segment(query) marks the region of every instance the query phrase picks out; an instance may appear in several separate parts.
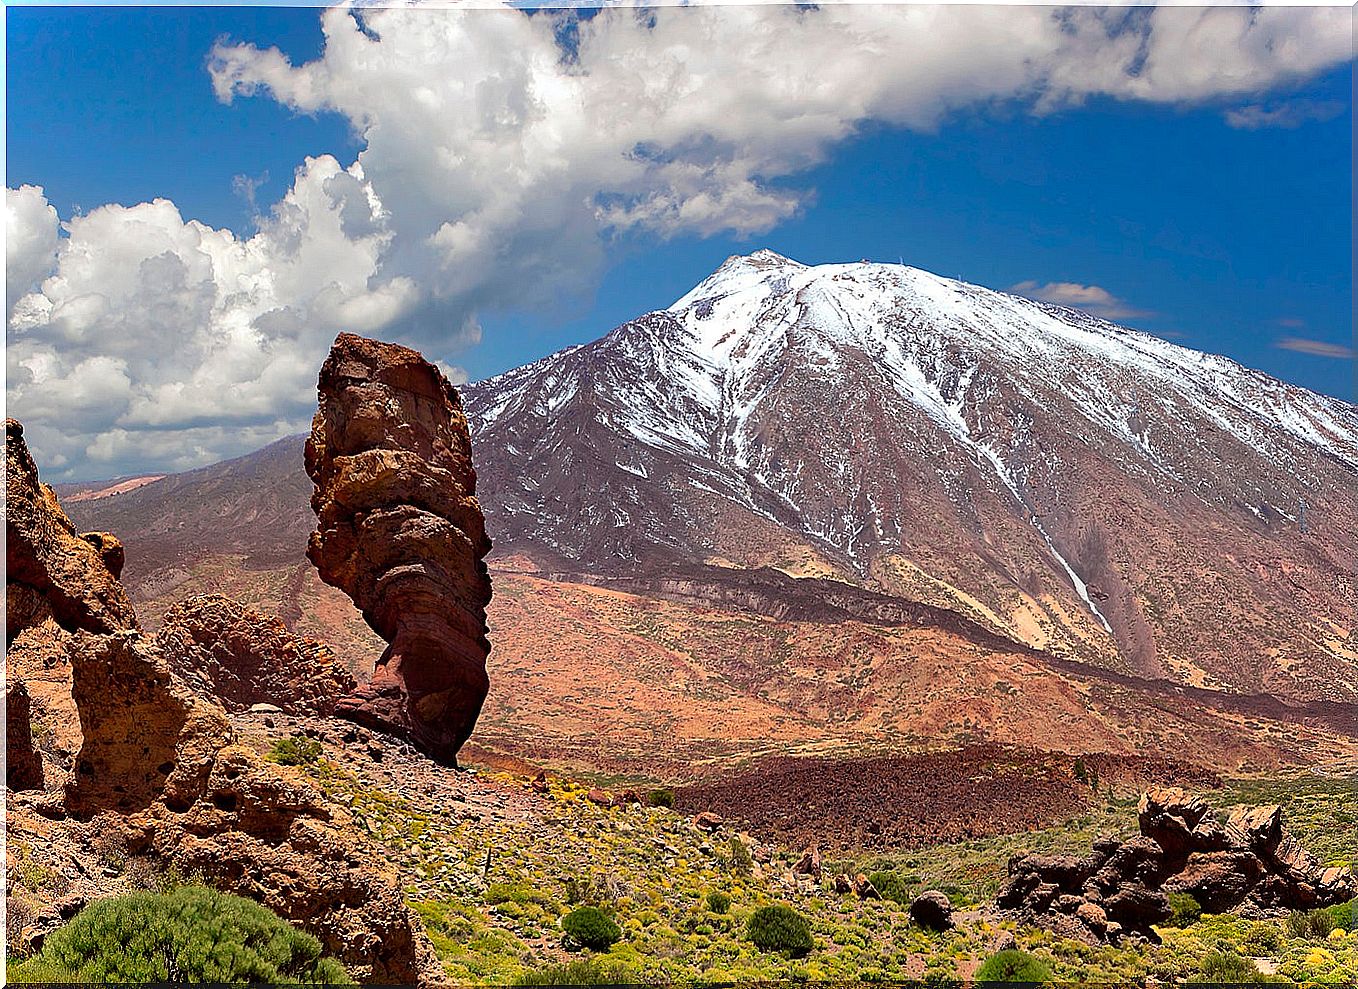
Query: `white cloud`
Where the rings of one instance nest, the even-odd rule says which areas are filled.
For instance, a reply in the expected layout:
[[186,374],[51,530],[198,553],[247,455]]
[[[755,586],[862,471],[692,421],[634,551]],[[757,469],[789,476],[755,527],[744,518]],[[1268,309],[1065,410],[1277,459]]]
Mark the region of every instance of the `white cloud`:
[[1254,130],[1272,127],[1294,129],[1310,122],[1323,122],[1338,116],[1346,109],[1345,104],[1339,101],[1314,101],[1297,99],[1268,105],[1252,104],[1231,110],[1226,113],[1226,119],[1229,125],[1238,129]]
[[326,156],[306,161],[284,199],[263,215],[249,238],[186,221],[171,202],[104,207],[70,221],[52,266],[55,217],[39,190],[19,190],[8,222],[33,233],[6,257],[24,293],[49,274],[40,291],[10,300],[9,400],[20,416],[53,416],[63,394],[80,395],[80,412],[65,430],[34,430],[38,452],[79,474],[109,465],[150,468],[242,451],[270,433],[303,426],[312,403],[315,371],[334,332],[347,329],[396,337],[440,358],[479,338],[478,312],[547,303],[593,287],[611,237],[763,233],[800,210],[810,192],[794,180],[869,122],[931,130],[955,110],[1006,102],[1048,113],[1096,95],[1169,104],[1250,96],[1349,58],[1349,13],[1341,8],[1082,8],[891,5],[778,6],[604,10],[588,20],[507,10],[329,9],[321,15],[326,44],[320,59],[297,66],[278,50],[221,44],[210,53],[209,72],[220,100],[265,95],[301,112],[339,112],[365,145],[349,168]]
[[1101,286],[1066,282],[1055,282],[1039,283],[1034,280],[1027,280],[1012,286],[1009,291],[1027,298],[1085,311],[1109,320],[1128,319],[1153,315],[1148,311],[1136,308]]
[[1355,359],[1358,354],[1353,347],[1305,338],[1285,337],[1276,344],[1279,348],[1325,358],[1347,360]]
[[57,211],[48,204],[41,187],[25,185],[15,189],[6,189],[6,311],[11,310],[16,302],[54,269],[59,236],[59,225]]

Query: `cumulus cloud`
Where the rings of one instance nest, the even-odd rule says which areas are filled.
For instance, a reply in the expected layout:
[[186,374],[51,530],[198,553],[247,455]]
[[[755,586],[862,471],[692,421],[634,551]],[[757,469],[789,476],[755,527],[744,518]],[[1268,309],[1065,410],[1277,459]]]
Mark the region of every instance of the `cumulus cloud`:
[[1279,348],[1301,353],[1325,358],[1351,360],[1358,356],[1353,347],[1312,339],[1293,337],[1285,337],[1276,344]]
[[57,211],[47,202],[42,187],[25,185],[15,189],[6,189],[6,312],[10,311],[18,300],[54,270],[59,239],[59,225]]
[[1255,130],[1269,128],[1295,129],[1309,122],[1322,122],[1335,118],[1345,111],[1346,105],[1339,101],[1290,100],[1272,104],[1251,104],[1228,111],[1225,116],[1229,125],[1238,129]]
[[1010,291],[1031,299],[1082,310],[1109,320],[1138,318],[1153,315],[1149,311],[1137,309],[1100,286],[1066,282],[1039,283],[1034,280],[1027,280],[1012,286]]
[[1095,96],[1170,104],[1251,96],[1350,58],[1350,16],[1343,8],[1080,8],[893,5],[776,6],[604,9],[592,17],[503,9],[335,8],[320,14],[326,45],[319,59],[296,65],[279,49],[221,43],[211,51],[207,66],[218,99],[270,98],[302,113],[335,112],[346,118],[364,145],[355,163],[308,158],[284,198],[261,216],[248,238],[185,220],[169,201],[101,208],[67,222],[67,235],[54,245],[56,216],[38,190],[19,190],[7,222],[26,232],[6,258],[16,295],[9,299],[9,403],[23,417],[55,416],[64,394],[78,397],[60,429],[30,429],[40,453],[76,474],[109,465],[155,469],[242,451],[271,431],[300,428],[311,405],[315,371],[335,330],[381,332],[443,359],[480,337],[480,313],[543,304],[592,288],[613,238],[762,233],[797,213],[812,192],[795,179],[870,122],[926,130],[940,127],[954,110],[1004,104],[1048,114]]

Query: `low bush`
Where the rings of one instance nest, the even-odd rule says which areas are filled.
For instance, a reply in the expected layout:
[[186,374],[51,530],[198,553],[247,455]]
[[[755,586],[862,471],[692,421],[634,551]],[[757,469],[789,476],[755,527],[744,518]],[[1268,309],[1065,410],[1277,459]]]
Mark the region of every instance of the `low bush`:
[[732,837],[730,842],[731,868],[733,873],[743,876],[751,874],[753,870],[753,859],[747,847],[738,837]]
[[1027,952],[1017,949],[1006,949],[989,956],[976,971],[974,981],[978,983],[996,982],[1011,983],[1040,983],[1048,981],[1051,977],[1050,969],[1042,960]]
[[605,957],[589,957],[575,960],[565,964],[550,966],[524,975],[515,980],[514,986],[620,986],[645,984],[636,969],[619,960]]
[[912,891],[908,882],[897,873],[890,871],[875,871],[868,876],[869,881],[883,898],[902,904],[908,904],[912,898]]
[[282,765],[297,766],[315,763],[321,757],[323,749],[318,741],[300,736],[292,736],[275,740],[266,756],[268,760]]
[[1189,927],[1200,919],[1202,912],[1202,907],[1196,898],[1187,893],[1170,893],[1167,898],[1172,912],[1170,918],[1164,922],[1165,926],[1181,928]]
[[295,928],[263,906],[246,899],[198,886],[185,886],[165,894],[141,892],[91,903],[65,926],[48,936],[39,955],[9,970],[10,982],[60,982],[93,984],[164,982],[306,984],[353,984],[337,961],[322,957],[319,940]]
[[648,802],[650,806],[672,809],[675,805],[675,796],[672,790],[665,788],[651,790],[648,797]]
[[718,914],[725,914],[729,910],[732,901],[729,895],[721,891],[714,890],[707,893],[706,898],[706,903],[709,910]]
[[1230,951],[1211,951],[1202,960],[1199,967],[1199,975],[1189,980],[1192,984],[1233,985],[1259,983],[1289,983],[1288,979],[1266,976],[1260,972],[1253,961]]
[[610,917],[596,907],[582,906],[573,910],[562,918],[561,927],[570,938],[583,947],[595,951],[605,951],[621,938],[621,929]]
[[813,943],[809,924],[799,913],[785,905],[768,905],[756,909],[747,922],[747,936],[761,950],[786,952],[793,957],[800,957],[811,950]]
[[1356,930],[1355,920],[1358,913],[1358,898],[1345,903],[1337,904],[1327,908],[1333,922],[1333,927],[1347,931]]
[[1292,911],[1284,921],[1289,937],[1307,939],[1325,939],[1336,925],[1334,918],[1327,909],[1315,909],[1308,911]]
[[1275,924],[1264,922],[1257,922],[1250,927],[1241,942],[1240,946],[1243,953],[1255,957],[1274,956],[1283,949],[1285,942],[1282,932]]

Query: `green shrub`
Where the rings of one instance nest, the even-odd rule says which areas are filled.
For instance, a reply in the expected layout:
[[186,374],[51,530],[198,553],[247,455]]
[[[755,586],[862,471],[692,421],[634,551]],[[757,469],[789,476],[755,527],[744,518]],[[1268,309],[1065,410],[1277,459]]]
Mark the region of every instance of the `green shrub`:
[[1230,951],[1211,951],[1205,956],[1200,964],[1199,975],[1189,980],[1193,983],[1218,984],[1286,983],[1290,980],[1266,976],[1258,970],[1253,961]]
[[730,841],[731,869],[737,875],[749,875],[753,870],[753,859],[748,849],[739,838],[733,836]]
[[300,736],[293,736],[275,740],[266,756],[268,760],[282,765],[295,766],[315,763],[322,754],[322,745],[317,741]]
[[659,807],[672,809],[675,805],[675,796],[672,790],[665,788],[651,790],[648,799],[649,805],[653,807]]
[[1187,893],[1169,893],[1168,898],[1171,914],[1170,918],[1164,922],[1164,926],[1182,928],[1188,927],[1197,922],[1202,914],[1202,907],[1195,897]]
[[1257,957],[1277,955],[1283,948],[1285,943],[1282,932],[1276,925],[1265,922],[1257,922],[1250,927],[1241,942],[1241,949],[1246,954]]
[[1355,930],[1355,916],[1358,912],[1358,898],[1345,903],[1337,904],[1327,908],[1332,919],[1334,928],[1350,931]]
[[1325,939],[1335,926],[1334,918],[1327,909],[1315,909],[1308,911],[1292,911],[1285,920],[1285,927],[1290,937],[1308,939]]
[[706,903],[709,910],[718,914],[725,914],[730,908],[732,901],[729,895],[721,891],[714,890],[708,892],[706,896]]
[[1032,954],[1018,949],[1007,949],[996,953],[987,958],[975,973],[974,981],[979,983],[996,982],[1040,983],[1048,981],[1052,976],[1046,964]]
[[514,986],[598,986],[611,985],[618,986],[643,984],[638,971],[620,960],[603,957],[590,957],[575,960],[565,964],[549,966],[526,974],[515,980]]
[[142,892],[94,902],[46,939],[40,955],[10,970],[11,982],[132,983],[161,982],[309,984],[353,984],[337,961],[321,957],[321,943],[253,901],[198,886],[185,886],[165,894]]
[[890,900],[902,904],[908,904],[912,898],[912,890],[910,884],[897,873],[889,871],[879,871],[871,873],[868,877],[869,881],[884,899]]
[[780,951],[789,953],[792,957],[800,957],[810,951],[813,945],[809,924],[801,915],[787,905],[768,905],[756,909],[749,919],[747,926],[747,936],[758,947],[766,951]]
[[615,922],[598,908],[591,906],[582,906],[573,910],[562,918],[561,923],[562,928],[575,942],[588,949],[596,951],[605,951],[621,938],[621,930]]

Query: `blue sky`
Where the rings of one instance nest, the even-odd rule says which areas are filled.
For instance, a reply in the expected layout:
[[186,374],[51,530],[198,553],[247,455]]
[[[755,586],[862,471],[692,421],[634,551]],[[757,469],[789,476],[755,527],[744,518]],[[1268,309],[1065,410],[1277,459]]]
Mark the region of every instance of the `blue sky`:
[[[1027,98],[985,98],[937,112],[907,108],[852,120],[852,136],[820,139],[812,168],[766,168],[765,187],[797,199],[795,208],[758,203],[762,219],[693,225],[623,224],[596,237],[598,253],[519,309],[516,295],[478,285],[437,290],[394,322],[433,355],[479,379],[600,334],[628,317],[669,304],[731,254],[768,246],[801,261],[897,260],[1000,289],[1023,283],[1095,286],[1119,320],[1354,402],[1356,398],[1352,305],[1352,64],[1332,61],[1316,71],[1242,92],[1138,100],[1091,90],[1050,109]],[[322,56],[320,13],[313,9],[183,8],[170,10],[9,8],[7,187],[39,186],[62,222],[106,204],[171,199],[182,216],[247,239],[294,183],[294,172],[307,156],[332,155],[342,169],[372,142],[370,179],[381,150],[354,110],[307,107],[307,95],[271,97],[242,87],[225,103],[208,68],[214,45],[244,43],[281,48],[295,66]],[[439,331],[463,318],[456,292],[475,298],[478,333]],[[144,419],[164,434],[162,418],[121,410],[116,427],[92,422],[92,438]],[[95,456],[89,464],[72,455],[72,470],[93,472],[149,454]],[[232,57],[267,83],[273,70],[251,49]],[[266,433],[281,422],[260,414],[252,422]],[[538,246],[551,228],[525,241]]]

